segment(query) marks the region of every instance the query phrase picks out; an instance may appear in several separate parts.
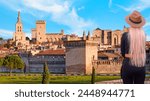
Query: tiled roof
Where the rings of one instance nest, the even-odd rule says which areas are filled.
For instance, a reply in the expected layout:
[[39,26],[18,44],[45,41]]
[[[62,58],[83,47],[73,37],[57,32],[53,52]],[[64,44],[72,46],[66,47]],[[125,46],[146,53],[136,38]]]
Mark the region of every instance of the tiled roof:
[[42,51],[39,53],[35,55],[65,55],[65,50],[61,49],[62,50],[58,49],[60,50],[48,50]]

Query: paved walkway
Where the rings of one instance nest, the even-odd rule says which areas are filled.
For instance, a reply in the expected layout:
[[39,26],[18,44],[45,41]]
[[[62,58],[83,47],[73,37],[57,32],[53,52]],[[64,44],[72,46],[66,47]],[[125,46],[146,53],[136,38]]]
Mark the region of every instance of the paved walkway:
[[[96,82],[96,84],[122,84],[123,83],[121,79],[117,80],[113,80],[107,81]],[[145,82],[145,84],[150,84],[150,79],[146,79]]]

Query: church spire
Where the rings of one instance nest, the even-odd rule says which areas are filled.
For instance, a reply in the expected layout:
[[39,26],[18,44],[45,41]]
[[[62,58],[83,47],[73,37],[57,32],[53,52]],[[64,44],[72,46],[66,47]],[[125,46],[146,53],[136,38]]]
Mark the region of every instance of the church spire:
[[18,15],[17,22],[21,22],[20,11],[18,11]]
[[86,40],[86,34],[84,30],[83,33],[83,40]]

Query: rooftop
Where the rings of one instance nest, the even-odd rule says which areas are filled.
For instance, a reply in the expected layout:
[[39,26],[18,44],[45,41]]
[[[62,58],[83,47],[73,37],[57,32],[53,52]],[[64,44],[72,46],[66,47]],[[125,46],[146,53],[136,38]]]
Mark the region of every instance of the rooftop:
[[48,50],[42,51],[39,53],[35,55],[65,55],[65,50],[64,49],[60,49],[58,50]]
[[46,33],[46,35],[61,35],[61,33]]
[[100,28],[96,28],[95,30],[102,30]]

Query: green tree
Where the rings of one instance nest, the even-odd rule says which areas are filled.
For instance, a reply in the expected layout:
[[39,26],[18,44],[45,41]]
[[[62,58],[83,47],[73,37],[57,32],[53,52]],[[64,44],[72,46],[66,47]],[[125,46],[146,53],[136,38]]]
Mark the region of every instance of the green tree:
[[94,84],[95,82],[95,69],[93,65],[92,71],[91,80],[91,84]]
[[9,55],[11,56],[6,56],[3,63],[5,67],[6,65],[7,69],[8,67],[10,71],[10,75],[11,77],[12,70],[15,69],[22,69],[23,70],[25,65],[22,59],[17,55]]
[[0,40],[3,40],[2,36],[1,38],[0,36]]
[[50,80],[49,73],[50,75],[47,63],[45,62],[43,71],[42,84],[49,84],[49,78]]

